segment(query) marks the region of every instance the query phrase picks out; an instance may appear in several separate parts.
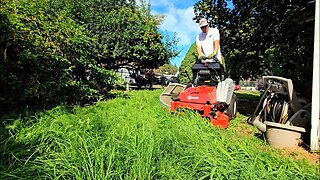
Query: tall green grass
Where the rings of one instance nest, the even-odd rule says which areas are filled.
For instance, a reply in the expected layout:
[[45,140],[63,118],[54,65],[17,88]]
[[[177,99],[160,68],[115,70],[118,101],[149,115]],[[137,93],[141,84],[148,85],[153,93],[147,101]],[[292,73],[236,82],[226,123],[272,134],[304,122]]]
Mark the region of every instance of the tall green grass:
[[72,108],[60,107],[27,118],[9,119],[1,126],[1,144],[0,179],[16,178],[29,179],[176,179],[315,179],[319,177],[319,168],[315,165],[311,165],[302,160],[296,161],[278,156],[277,151],[269,147],[266,143],[255,137],[241,135],[243,128],[249,128],[254,133],[254,128],[249,126],[244,127],[244,121],[245,117],[241,116],[232,121],[231,126],[227,129],[221,129],[213,127],[198,115],[189,111],[179,115],[171,114],[160,106],[159,99],[160,90],[153,91],[134,91],[129,93],[128,97],[124,95],[117,98],[88,107],[83,108],[79,107]]

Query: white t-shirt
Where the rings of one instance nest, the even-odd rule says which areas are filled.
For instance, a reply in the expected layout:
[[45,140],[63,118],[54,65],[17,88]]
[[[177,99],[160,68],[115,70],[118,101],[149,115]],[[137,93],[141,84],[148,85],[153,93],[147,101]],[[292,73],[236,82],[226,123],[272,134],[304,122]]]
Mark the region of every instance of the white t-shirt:
[[[202,51],[204,55],[206,57],[213,53],[214,49],[214,41],[216,40],[220,40],[220,34],[218,29],[216,28],[210,28],[208,32],[206,33],[201,32],[201,33],[197,35],[196,40],[197,47],[199,45],[201,45]],[[216,54],[217,59],[221,61],[221,56],[220,45],[218,49],[217,56]]]

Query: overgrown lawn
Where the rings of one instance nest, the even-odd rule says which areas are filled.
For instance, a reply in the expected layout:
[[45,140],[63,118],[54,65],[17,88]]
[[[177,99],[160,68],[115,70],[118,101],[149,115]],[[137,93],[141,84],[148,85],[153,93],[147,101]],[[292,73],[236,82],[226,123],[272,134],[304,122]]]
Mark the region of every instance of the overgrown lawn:
[[181,115],[171,114],[160,106],[159,97],[161,90],[149,91],[133,91],[129,93],[119,93],[118,97],[104,102],[100,102],[93,106],[68,108],[60,107],[27,118],[7,119],[1,124],[1,142],[0,179],[16,178],[37,179],[150,179],[317,179],[319,175],[319,169],[317,165],[312,165],[304,160],[293,160],[289,158],[278,156],[279,151],[270,147],[262,140],[254,136],[256,129],[245,123],[246,116],[240,115],[233,121],[228,129],[221,129],[213,127],[204,119],[200,119],[198,115],[188,111]]

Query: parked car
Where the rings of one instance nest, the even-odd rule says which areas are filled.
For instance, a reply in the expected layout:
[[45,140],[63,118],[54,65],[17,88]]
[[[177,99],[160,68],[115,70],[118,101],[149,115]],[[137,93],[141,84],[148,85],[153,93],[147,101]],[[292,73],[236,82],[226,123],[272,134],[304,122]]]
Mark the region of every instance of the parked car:
[[151,89],[153,85],[154,75],[155,74],[151,71],[147,71],[141,75],[139,70],[133,70],[125,67],[121,67],[115,72],[118,73],[129,85],[133,86],[137,86],[139,89],[143,86],[147,89]]
[[139,90],[143,85],[146,89],[151,89],[153,85],[153,78],[152,76],[148,76],[140,74],[133,73],[131,77],[134,78],[136,83],[135,84],[131,84],[137,86]]
[[129,84],[134,84],[136,83],[135,79],[131,77],[133,72],[128,69],[124,67],[122,67],[118,69],[117,68],[116,73],[120,75],[120,77],[122,77],[125,81],[126,82]]

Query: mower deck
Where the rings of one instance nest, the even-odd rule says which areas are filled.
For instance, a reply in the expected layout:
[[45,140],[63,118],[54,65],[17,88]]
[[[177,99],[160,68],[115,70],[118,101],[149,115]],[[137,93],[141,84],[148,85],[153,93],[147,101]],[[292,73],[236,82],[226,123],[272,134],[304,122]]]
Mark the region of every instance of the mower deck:
[[[193,76],[192,81],[189,77],[190,82],[192,82],[192,86],[188,85],[189,86],[178,84],[170,84],[163,92],[160,96],[160,101],[164,106],[169,107],[171,112],[173,112],[178,109],[188,109],[198,111],[201,117],[209,119],[212,125],[218,127],[223,128],[227,128],[229,124],[229,119],[235,118],[236,112],[236,96],[233,94],[234,90],[234,84],[232,79],[228,78],[225,79],[225,76],[223,66],[217,61],[206,65],[199,63],[195,63],[192,68]],[[228,111],[228,115],[224,113]]]
[[201,116],[201,117],[208,118],[213,126],[217,126],[221,128],[227,128],[229,124],[229,119],[227,115],[223,112],[217,111],[217,108],[218,110],[220,104],[217,102],[216,97],[216,86],[210,86],[202,85],[204,86],[199,86],[191,88],[186,89],[185,91],[181,92],[177,98],[172,98],[173,101],[171,102],[170,107],[170,111],[173,112],[177,109],[180,108],[195,110],[199,112]]
[[184,102],[178,101],[173,101],[172,103],[171,101],[170,111],[173,112],[177,109],[180,108],[188,109],[193,110],[198,110],[198,111],[203,118],[207,118],[209,119],[212,126],[214,126],[222,128],[227,128],[229,125],[229,117],[223,112],[218,111],[214,113],[213,113],[212,109],[214,108],[214,105],[201,104]]

